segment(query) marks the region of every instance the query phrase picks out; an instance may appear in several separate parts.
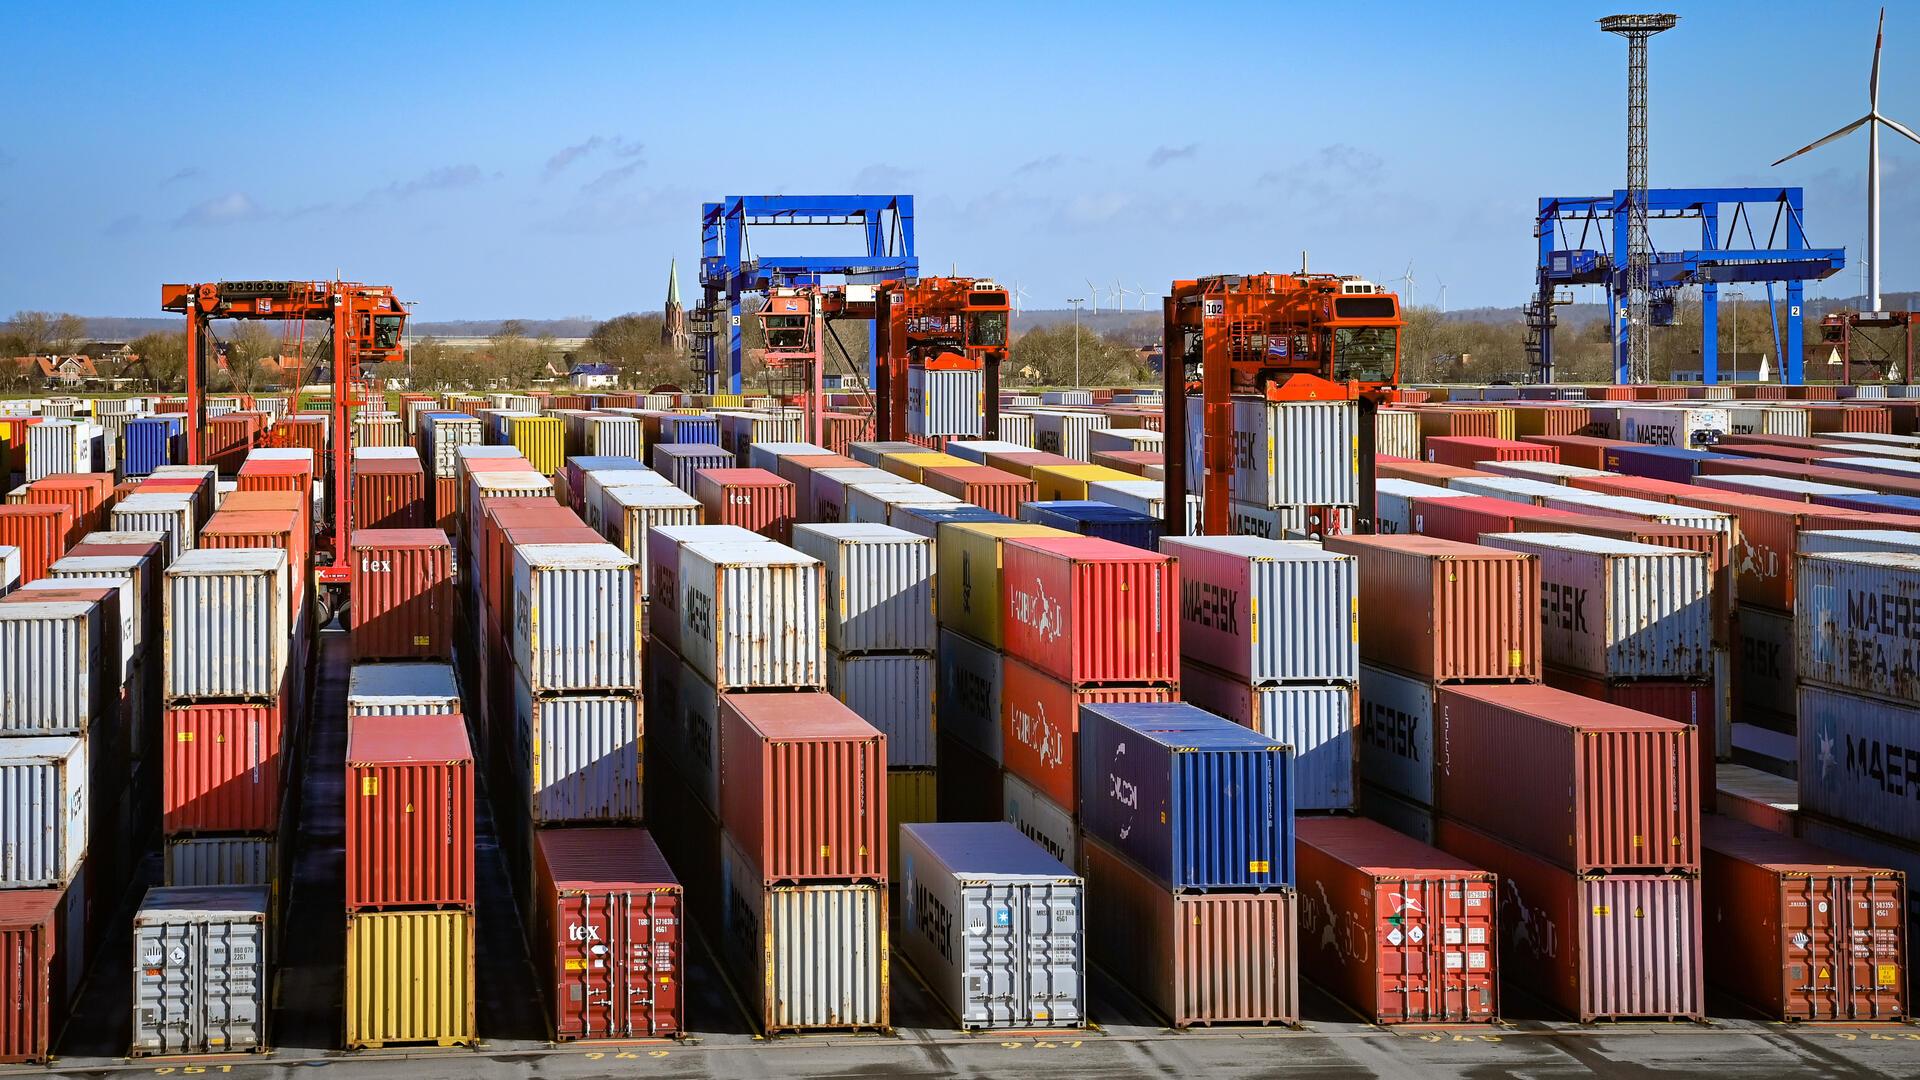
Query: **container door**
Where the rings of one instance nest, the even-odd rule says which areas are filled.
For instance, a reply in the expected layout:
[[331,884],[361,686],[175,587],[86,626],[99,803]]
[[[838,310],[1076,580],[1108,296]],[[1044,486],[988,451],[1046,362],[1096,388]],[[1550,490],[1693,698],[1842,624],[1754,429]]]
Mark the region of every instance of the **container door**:
[[1025,1021],[1026,995],[1023,939],[1027,923],[1018,885],[962,885],[961,932],[963,996],[957,1008],[964,1027],[1004,1026]]
[[1076,1026],[1083,1022],[1084,980],[1083,935],[1081,903],[1082,893],[1078,887],[1052,882],[1024,886],[1028,918],[1026,949],[1027,1005],[1031,1022],[1059,1026]]
[[612,918],[612,908],[621,902],[621,894],[610,896],[596,893],[562,895],[560,909],[565,944],[562,959],[562,1009],[574,1013],[582,1038],[620,1037],[626,1033],[615,1013],[615,1001],[624,1002],[624,996],[618,991],[616,967],[609,959],[623,955],[622,943],[614,937],[626,930],[625,920]]
[[261,1007],[265,973],[262,961],[262,925],[254,922],[216,923],[206,928],[204,961],[205,981],[204,1012],[196,1048],[214,1051],[252,1048],[261,1045]]
[[199,1047],[202,1028],[199,1001],[203,984],[200,971],[199,927],[188,924],[163,924],[139,927],[137,933],[138,984],[136,990],[136,1037],[143,1049],[160,1053],[185,1053]]
[[672,894],[653,892],[626,894],[627,916],[621,920],[625,939],[618,943],[628,960],[620,973],[627,1011],[624,1023],[628,1035],[640,1037],[676,1034],[679,1029],[678,1013],[679,913]]
[[1901,1017],[1902,981],[1901,901],[1896,884],[1878,879],[1809,875],[1784,878],[1781,927],[1785,937],[1786,962],[1783,968],[1788,1016],[1805,1020],[1888,1020]]
[[1489,1019],[1494,1013],[1494,976],[1492,960],[1496,932],[1494,899],[1491,886],[1483,880],[1389,880],[1380,884],[1377,907],[1380,922],[1374,931],[1380,953],[1380,1007],[1382,1016],[1415,1022],[1466,1022]]

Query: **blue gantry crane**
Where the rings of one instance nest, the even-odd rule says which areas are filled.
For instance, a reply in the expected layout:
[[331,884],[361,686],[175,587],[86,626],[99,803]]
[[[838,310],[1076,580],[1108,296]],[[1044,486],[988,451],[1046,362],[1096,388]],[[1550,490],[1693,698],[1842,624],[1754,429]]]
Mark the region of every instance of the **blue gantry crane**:
[[[718,392],[720,335],[727,337],[727,393],[741,393],[742,347],[741,296],[777,287],[822,284],[830,279],[852,284],[918,278],[919,266],[915,253],[913,198],[907,195],[732,196],[702,205],[700,282],[704,292],[704,306],[695,321],[703,339],[704,376],[708,393]],[[753,250],[754,231],[792,226],[857,227],[863,231],[864,255],[759,255]],[[868,365],[870,381],[873,337],[870,325]]]
[[[1802,382],[1803,282],[1827,278],[1845,268],[1845,248],[1811,248],[1805,239],[1803,190],[1799,187],[1650,189],[1647,193],[1648,219],[1699,219],[1701,243],[1699,249],[1654,252],[1651,270],[1651,325],[1672,325],[1676,293],[1685,286],[1699,285],[1702,292],[1702,379],[1708,384],[1718,383],[1718,287],[1723,284],[1765,283],[1771,313],[1776,283],[1786,285],[1786,337],[1783,343],[1778,319],[1772,320],[1776,356],[1780,356],[1782,381],[1793,385]],[[1535,296],[1527,308],[1528,350],[1535,381],[1553,381],[1554,307],[1565,302],[1558,290],[1575,285],[1603,285],[1608,291],[1616,382],[1630,382],[1626,252],[1629,223],[1627,192],[1618,188],[1609,196],[1540,198],[1535,230],[1538,248]],[[1765,247],[1759,243],[1755,219],[1770,214]]]

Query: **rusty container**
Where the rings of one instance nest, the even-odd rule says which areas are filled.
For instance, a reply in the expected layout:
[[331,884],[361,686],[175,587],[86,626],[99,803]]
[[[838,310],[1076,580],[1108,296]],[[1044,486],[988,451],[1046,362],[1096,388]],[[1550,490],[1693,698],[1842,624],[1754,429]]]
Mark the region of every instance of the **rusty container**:
[[704,523],[737,525],[781,543],[790,541],[796,514],[795,485],[764,469],[748,468],[706,468],[695,473],[692,495],[703,505]]
[[418,458],[357,457],[352,464],[353,528],[358,529],[414,529],[428,525],[427,481],[424,468]]
[[1031,479],[985,465],[946,465],[926,468],[921,473],[919,482],[941,492],[1012,518],[1017,518],[1021,504],[1036,499],[1036,483]]

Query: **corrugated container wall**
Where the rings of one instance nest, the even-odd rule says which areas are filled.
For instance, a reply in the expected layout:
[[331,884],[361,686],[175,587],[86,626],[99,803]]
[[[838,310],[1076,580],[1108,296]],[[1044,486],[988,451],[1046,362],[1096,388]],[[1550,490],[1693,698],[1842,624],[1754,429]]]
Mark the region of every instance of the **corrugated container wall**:
[[684,1030],[686,910],[680,882],[645,829],[585,829],[543,830],[536,835],[534,856],[535,894],[530,941],[536,972],[545,982],[552,1033],[558,1040],[656,1038],[678,1035]]
[[1292,748],[1292,776],[1297,810],[1352,810],[1356,804],[1355,786],[1359,752],[1356,731],[1359,698],[1352,684],[1287,685],[1255,686],[1190,660],[1182,664],[1181,699]]
[[1418,536],[1327,537],[1326,549],[1357,557],[1361,600],[1368,614],[1359,627],[1362,659],[1440,681],[1502,679],[1537,681],[1541,670],[1538,560],[1531,556]]
[[[1229,489],[1230,498],[1263,507],[1299,505],[1352,505],[1358,501],[1358,405],[1352,402],[1271,402],[1236,399],[1233,404],[1234,464]],[[1204,434],[1202,403],[1197,397],[1189,399],[1186,447],[1188,476],[1199,476],[1203,472],[1201,446]]]
[[261,550],[191,551],[176,558],[167,569],[164,620],[164,694],[168,700],[211,698],[271,698],[279,693],[289,660],[288,558],[284,552]]
[[887,764],[890,769],[934,768],[935,764],[935,708],[936,686],[935,661],[931,655],[851,655],[828,653],[827,690],[886,736]]
[[463,719],[457,715],[357,718],[348,722],[345,791],[345,855],[346,905],[348,912],[411,907],[471,907],[475,901],[475,820],[474,763]]
[[550,697],[535,696],[523,678],[516,678],[510,765],[521,782],[532,821],[543,824],[635,822],[642,818],[641,699],[636,693],[572,693]]
[[1912,844],[1920,835],[1920,801],[1914,797],[1920,786],[1915,733],[1920,731],[1920,708],[1911,703],[1897,704],[1802,682],[1797,694],[1798,775],[1801,809],[1840,822],[1862,826]]
[[909,434],[926,437],[937,436],[977,436],[981,433],[983,409],[982,396],[983,378],[980,370],[930,370],[920,365],[910,365],[907,374],[907,429]]
[[1006,652],[1070,684],[1171,683],[1178,681],[1179,625],[1176,609],[1177,567],[1172,559],[1094,538],[1010,538],[1003,546],[1003,604]]
[[1810,555],[1803,552],[1797,560],[1799,606],[1795,620],[1795,660],[1800,678],[1851,692],[1910,703],[1920,699],[1920,555],[1897,552],[1871,552]]
[[88,960],[86,944],[89,898],[84,876],[65,889],[0,890],[0,983],[9,989],[0,1011],[0,1063],[45,1063],[51,1060],[54,1042],[73,1009]]
[[0,889],[62,887],[79,873],[86,850],[90,817],[86,790],[89,762],[84,741],[71,737],[20,737],[0,739],[0,805],[7,809],[0,817]]
[[1275,541],[1251,537],[1169,537],[1159,549],[1179,560],[1182,650],[1217,669],[1253,684],[1288,681],[1352,682],[1357,676],[1359,657],[1359,607],[1356,563],[1353,557],[1327,551],[1316,543]]
[[535,693],[632,689],[640,684],[640,628],[644,596],[635,560],[608,544],[536,544],[513,548],[513,646],[515,663]]
[[802,525],[795,529],[794,548],[820,561],[824,569],[827,648],[840,653],[900,652],[931,652],[937,647],[933,579],[934,542],[888,525],[856,523],[832,525]]
[[678,553],[678,649],[703,677],[720,689],[820,687],[825,681],[825,610],[820,563],[783,545],[771,543],[751,546],[687,544]]
[[389,1044],[468,1045],[475,1040],[474,915],[464,911],[367,912],[347,917],[345,980],[345,1044],[349,1050],[381,1047]]
[[131,1056],[228,1053],[261,1050],[268,1046],[268,1015],[272,982],[268,956],[270,893],[263,887],[185,888],[150,888],[133,919],[133,984]]
[[723,694],[720,703],[720,818],[763,881],[885,880],[887,866],[885,737],[839,702],[824,694]]
[[118,700],[120,677],[114,655],[119,649],[110,638],[102,605],[73,601],[34,601],[27,591],[0,605],[0,734],[81,734],[93,718],[103,716],[108,705]]

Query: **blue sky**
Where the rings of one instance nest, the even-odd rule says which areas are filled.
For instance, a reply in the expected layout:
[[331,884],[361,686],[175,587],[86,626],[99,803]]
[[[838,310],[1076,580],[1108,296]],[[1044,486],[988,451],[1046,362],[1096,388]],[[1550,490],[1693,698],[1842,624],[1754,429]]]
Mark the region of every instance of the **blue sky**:
[[[150,5],[0,3],[13,8],[11,56],[0,77],[11,111],[0,131],[0,312],[44,307],[100,315],[156,315],[161,281],[332,275],[396,285],[423,319],[595,316],[659,307],[668,257],[680,256],[683,289],[693,289],[699,202],[729,194],[883,191],[915,194],[922,265],[1020,282],[1030,307],[1061,307],[1092,279],[1160,292],[1171,277],[1295,267],[1305,247],[1316,269],[1396,279],[1413,261],[1416,303],[1435,303],[1444,280],[1449,307],[1521,303],[1531,286],[1533,200],[1544,194],[1600,194],[1624,183],[1625,45],[1592,26],[1615,7],[1562,4],[1302,6],[1130,4],[848,6],[833,20],[782,7],[639,4],[328,5],[302,17],[286,6],[193,14]],[[1651,174],[1656,185],[1804,184],[1811,241],[1858,251],[1864,235],[1864,133],[1775,170],[1768,162],[1865,112],[1873,4],[1675,4],[1683,23],[1653,43]],[[1883,151],[1887,289],[1920,288],[1920,146],[1889,139]],[[1882,109],[1920,126],[1920,7],[1890,11]],[[1823,293],[1857,292],[1852,273]]]

